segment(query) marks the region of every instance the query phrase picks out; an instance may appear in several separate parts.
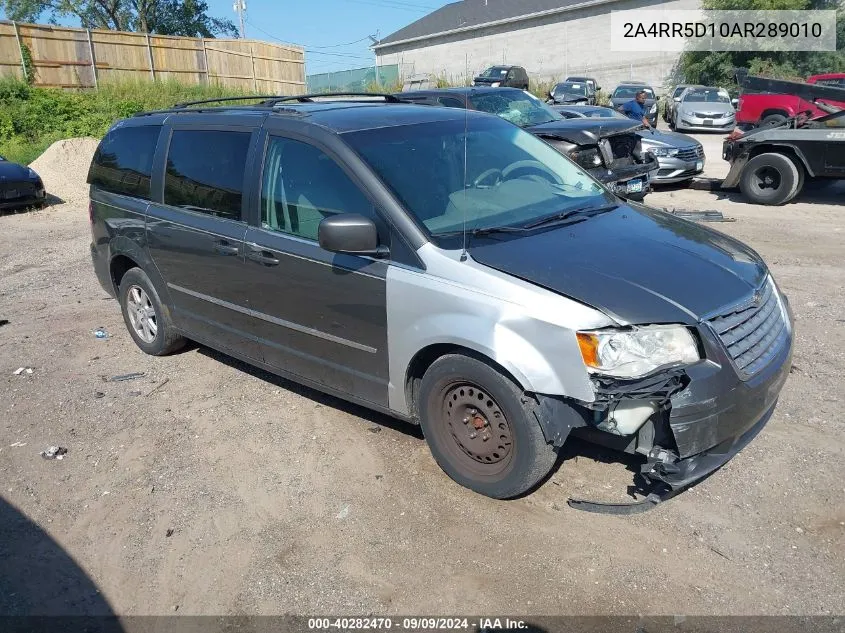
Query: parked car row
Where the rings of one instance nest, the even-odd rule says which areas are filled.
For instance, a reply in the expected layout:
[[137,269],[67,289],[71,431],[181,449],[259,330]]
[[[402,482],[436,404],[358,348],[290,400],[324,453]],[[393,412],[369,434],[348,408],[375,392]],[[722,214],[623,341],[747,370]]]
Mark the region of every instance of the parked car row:
[[[459,107],[422,107],[393,96],[329,98],[320,95],[260,98],[252,105],[200,102],[121,120],[107,132],[94,157],[89,175],[92,268],[104,290],[118,300],[129,334],[140,349],[155,356],[174,352],[190,339],[294,381],[418,425],[438,465],[459,484],[493,498],[512,498],[528,492],[548,476],[570,435],[639,457],[638,484],[646,510],[714,472],[750,443],[770,419],[791,365],[794,335],[790,306],[760,256],[745,244],[706,227],[613,195],[597,178],[602,169],[652,169],[635,122],[609,118],[563,119],[538,100],[514,88],[477,88],[478,101],[467,91],[433,91],[428,97],[463,102]],[[569,500],[572,506],[606,513],[637,511],[631,507]]]

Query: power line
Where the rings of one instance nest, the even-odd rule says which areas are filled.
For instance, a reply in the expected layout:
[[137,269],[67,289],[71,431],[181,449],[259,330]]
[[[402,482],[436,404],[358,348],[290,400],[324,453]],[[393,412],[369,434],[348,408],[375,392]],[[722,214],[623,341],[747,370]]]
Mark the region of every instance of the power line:
[[350,2],[378,7],[409,11],[420,13],[425,13],[436,9],[433,7],[424,7],[421,5],[414,5],[387,4],[379,2],[364,0],[347,0]]
[[[320,55],[338,57],[345,57],[353,59],[370,59],[368,57],[346,53],[332,52],[326,52],[312,49],[321,47],[306,47],[305,52],[315,55]],[[248,24],[268,37],[279,42],[283,42],[285,41],[275,36],[258,26],[248,21],[247,22]],[[334,46],[337,47],[351,45],[369,39],[366,37],[347,44],[341,44]]]

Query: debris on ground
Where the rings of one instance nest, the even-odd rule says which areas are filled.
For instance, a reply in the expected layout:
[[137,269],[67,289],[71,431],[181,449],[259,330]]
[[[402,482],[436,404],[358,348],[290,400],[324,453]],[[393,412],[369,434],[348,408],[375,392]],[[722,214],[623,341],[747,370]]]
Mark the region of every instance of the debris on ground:
[[172,536],[174,534],[175,530],[172,528],[167,528],[165,536],[168,538]]
[[663,208],[663,210],[677,217],[694,221],[711,222],[736,222],[735,218],[725,218],[721,211],[711,210],[692,210],[673,208]]
[[165,378],[165,379],[153,388],[147,393],[145,397],[148,397],[163,387],[169,382],[169,378]]
[[6,319],[0,319],[0,327],[7,325],[11,322],[10,321]]
[[349,516],[349,512],[350,510],[349,505],[345,505],[336,516],[337,519],[345,519]]
[[146,375],[145,372],[137,372],[133,373],[115,376],[112,377],[107,380],[109,382],[121,382],[130,381],[142,378]]
[[380,426],[373,426],[368,429],[369,432],[376,434],[380,433],[382,431],[382,427]]
[[93,333],[96,338],[101,340],[111,338],[105,328],[100,327],[94,330]]
[[19,441],[10,445],[10,447],[21,447],[26,446],[26,443],[20,442]]
[[65,454],[69,451],[65,448],[57,446],[52,446],[39,454],[45,459],[52,460],[59,459],[57,460],[62,460]]
[[103,392],[98,391],[94,392],[94,398],[96,399],[100,399],[105,397],[105,393]]
[[133,391],[128,394],[131,397],[138,397],[142,395],[142,392],[140,391]]
[[14,376],[18,376],[24,373],[30,375],[34,372],[32,368],[25,367],[21,367],[16,370],[13,373]]

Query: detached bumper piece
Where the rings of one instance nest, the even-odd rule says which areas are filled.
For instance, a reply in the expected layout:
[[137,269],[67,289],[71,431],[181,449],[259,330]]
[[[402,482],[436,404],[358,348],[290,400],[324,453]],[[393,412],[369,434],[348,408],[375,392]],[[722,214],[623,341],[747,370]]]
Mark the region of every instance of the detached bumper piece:
[[617,503],[595,502],[571,498],[567,502],[569,506],[574,509],[597,514],[624,515],[629,515],[643,513],[652,510],[658,505],[679,493],[664,485],[655,485],[653,489],[644,500],[630,503]]

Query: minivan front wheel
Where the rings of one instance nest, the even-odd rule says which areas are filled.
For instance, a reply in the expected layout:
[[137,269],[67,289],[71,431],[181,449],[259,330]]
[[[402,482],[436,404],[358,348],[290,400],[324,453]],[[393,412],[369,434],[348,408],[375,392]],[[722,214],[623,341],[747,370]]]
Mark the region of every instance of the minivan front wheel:
[[550,472],[557,459],[557,451],[547,443],[538,422],[532,413],[531,402],[516,384],[483,360],[460,354],[452,354],[440,358],[429,367],[421,382],[419,403],[421,427],[434,457],[444,472],[459,484],[486,496],[499,499],[513,498],[530,490]]
[[147,354],[158,356],[170,354],[183,346],[186,341],[174,329],[155,289],[145,272],[139,268],[132,268],[124,274],[119,287],[119,297],[125,324],[136,345]]

